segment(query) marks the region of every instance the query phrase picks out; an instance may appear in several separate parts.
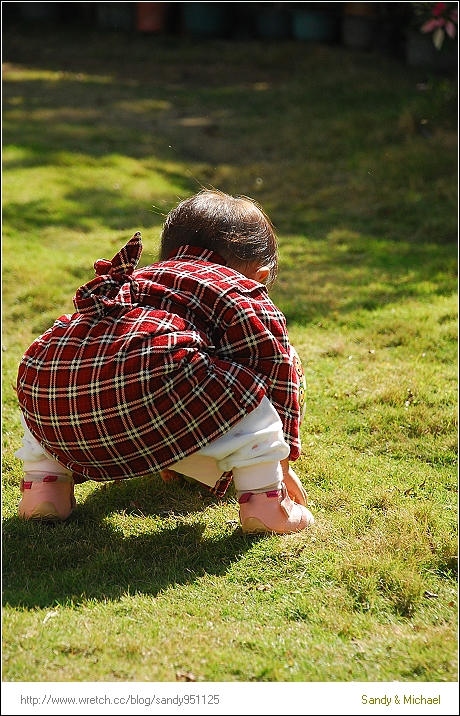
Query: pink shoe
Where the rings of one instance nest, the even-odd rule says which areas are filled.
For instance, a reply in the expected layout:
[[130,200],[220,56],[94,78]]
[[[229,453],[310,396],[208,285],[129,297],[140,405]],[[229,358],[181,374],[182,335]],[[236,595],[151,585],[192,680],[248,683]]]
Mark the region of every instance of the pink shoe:
[[45,476],[42,481],[29,481],[21,479],[20,489],[22,493],[22,498],[19,503],[18,508],[19,518],[48,521],[62,521],[67,519],[76,506],[74,495],[74,486],[73,481],[69,482],[58,481],[58,477],[54,476]]
[[240,517],[243,533],[248,534],[268,533],[285,534],[301,531],[314,523],[313,515],[304,507],[292,501],[287,492],[286,487],[283,482],[281,490],[273,490],[263,493],[245,493],[239,498],[240,510]]

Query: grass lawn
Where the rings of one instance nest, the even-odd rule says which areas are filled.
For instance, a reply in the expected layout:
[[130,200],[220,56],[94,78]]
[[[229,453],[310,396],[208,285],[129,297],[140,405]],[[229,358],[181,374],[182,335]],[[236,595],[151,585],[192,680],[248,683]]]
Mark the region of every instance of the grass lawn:
[[[3,680],[8,681],[172,682],[187,679],[212,682],[455,682],[457,678],[457,281],[457,87],[453,80],[406,67],[402,62],[334,47],[287,43],[234,42],[94,33],[40,33],[12,27],[4,36],[3,313]],[[158,476],[103,485],[88,482],[76,488],[78,510],[67,523],[53,526],[20,522],[16,515],[22,464],[12,455],[20,445],[19,413],[12,386],[23,350],[62,313],[72,312],[72,296],[93,274],[94,259],[112,256],[137,229],[144,233],[143,265],[156,261],[162,218],[172,206],[204,185],[256,198],[273,218],[280,239],[280,275],[271,296],[287,317],[291,340],[303,360],[308,384],[308,408],[302,428],[303,452],[296,468],[308,492],[316,525],[298,535],[251,538],[241,534],[234,492],[219,501],[197,487],[164,485]]]

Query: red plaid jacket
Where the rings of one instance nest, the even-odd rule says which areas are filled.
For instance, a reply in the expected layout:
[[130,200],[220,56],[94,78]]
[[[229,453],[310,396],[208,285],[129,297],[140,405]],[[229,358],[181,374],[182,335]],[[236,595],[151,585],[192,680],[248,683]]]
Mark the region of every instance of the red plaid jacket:
[[[19,367],[17,390],[20,405],[30,430],[42,446],[79,479],[108,480],[141,476],[173,464],[221,436],[259,404],[265,393],[280,415],[293,460],[300,455],[299,428],[298,377],[291,360],[284,316],[271,301],[264,286],[225,266],[219,254],[191,246],[181,247],[166,260],[135,271],[142,251],[141,235],[137,232],[112,261],[100,260],[95,263],[96,277],[77,291],[74,301],[77,313],[61,316],[25,353]],[[229,482],[229,475],[213,491],[222,495]]]

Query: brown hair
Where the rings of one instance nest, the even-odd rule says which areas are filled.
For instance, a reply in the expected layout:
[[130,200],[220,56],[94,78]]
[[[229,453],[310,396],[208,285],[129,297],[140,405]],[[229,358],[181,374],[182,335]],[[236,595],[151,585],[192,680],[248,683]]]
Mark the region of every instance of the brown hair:
[[269,288],[274,282],[278,271],[277,252],[277,241],[274,228],[270,220],[261,207],[253,200],[244,196],[234,197],[216,190],[204,190],[181,202],[167,214],[161,237],[161,245],[160,260],[166,260],[173,251],[184,245],[195,246],[215,251],[227,262],[230,267],[241,271],[255,265],[259,267],[268,266],[270,271],[265,283]]

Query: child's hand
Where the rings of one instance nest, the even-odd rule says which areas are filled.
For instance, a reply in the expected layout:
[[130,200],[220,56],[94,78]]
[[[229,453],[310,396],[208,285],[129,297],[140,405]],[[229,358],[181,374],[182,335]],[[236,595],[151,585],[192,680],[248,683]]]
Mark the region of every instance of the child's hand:
[[180,474],[168,468],[167,468],[160,471],[160,476],[163,481],[167,483],[173,482],[179,480],[180,478]]
[[307,494],[294,470],[289,465],[288,459],[281,461],[283,471],[283,479],[290,497],[293,501],[305,507],[307,503]]

